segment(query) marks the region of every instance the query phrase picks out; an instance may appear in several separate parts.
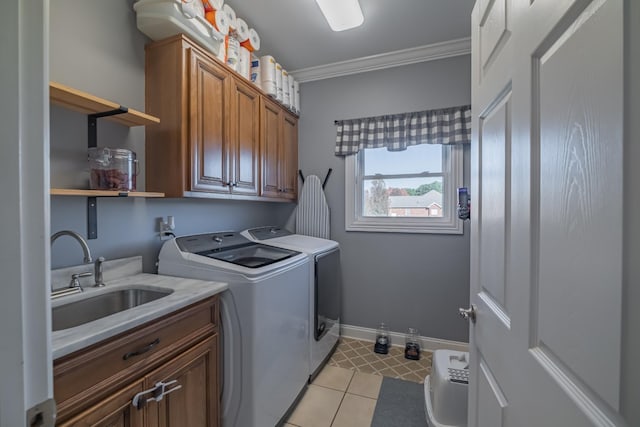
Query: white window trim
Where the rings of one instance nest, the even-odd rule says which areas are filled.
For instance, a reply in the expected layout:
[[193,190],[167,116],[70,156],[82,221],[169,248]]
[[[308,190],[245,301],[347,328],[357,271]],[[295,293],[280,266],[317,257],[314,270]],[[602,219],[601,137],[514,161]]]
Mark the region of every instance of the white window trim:
[[362,202],[363,198],[359,191],[362,187],[360,170],[362,170],[363,153],[346,156],[345,161],[345,231],[383,232],[400,233],[458,234],[463,234],[463,222],[457,218],[456,210],[457,188],[463,186],[463,148],[458,145],[452,145],[450,150],[451,162],[443,161],[444,190],[443,197],[443,209],[446,216],[440,217],[426,217],[422,218],[412,217],[365,217],[359,214],[362,210]]

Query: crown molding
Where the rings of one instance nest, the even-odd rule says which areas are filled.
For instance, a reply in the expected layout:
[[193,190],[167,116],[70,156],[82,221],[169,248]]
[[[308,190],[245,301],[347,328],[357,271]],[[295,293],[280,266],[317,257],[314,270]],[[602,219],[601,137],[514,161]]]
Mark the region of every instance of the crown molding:
[[471,53],[471,38],[462,38],[453,40],[380,54],[296,70],[289,72],[301,83],[361,73],[417,63],[442,59],[452,57],[466,55]]

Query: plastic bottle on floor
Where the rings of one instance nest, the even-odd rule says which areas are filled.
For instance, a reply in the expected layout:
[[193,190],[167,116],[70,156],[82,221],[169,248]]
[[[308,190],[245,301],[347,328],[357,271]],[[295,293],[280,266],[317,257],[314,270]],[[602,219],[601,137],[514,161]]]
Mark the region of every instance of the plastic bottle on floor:
[[381,354],[388,354],[390,342],[389,337],[389,332],[384,322],[380,324],[377,330],[376,337],[376,341],[374,347],[374,352]]

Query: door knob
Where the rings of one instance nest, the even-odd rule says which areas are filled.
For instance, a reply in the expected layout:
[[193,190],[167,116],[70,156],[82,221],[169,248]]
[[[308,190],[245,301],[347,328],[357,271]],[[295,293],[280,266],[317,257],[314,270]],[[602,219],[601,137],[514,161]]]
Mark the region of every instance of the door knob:
[[470,308],[467,309],[463,308],[459,308],[459,315],[463,318],[469,320],[473,323],[477,322],[476,321],[476,306],[472,304]]

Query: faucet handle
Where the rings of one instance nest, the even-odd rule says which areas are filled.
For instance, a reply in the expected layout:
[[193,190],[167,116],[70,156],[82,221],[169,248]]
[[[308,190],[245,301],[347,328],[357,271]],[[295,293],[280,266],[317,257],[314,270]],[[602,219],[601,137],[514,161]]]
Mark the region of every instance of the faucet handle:
[[72,274],[71,279],[69,286],[69,288],[78,288],[82,291],[83,289],[80,283],[79,278],[92,276],[93,274],[92,272],[88,271],[87,272],[77,273]]

